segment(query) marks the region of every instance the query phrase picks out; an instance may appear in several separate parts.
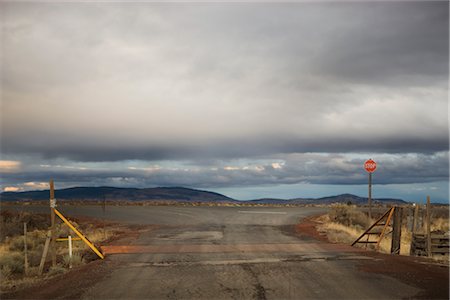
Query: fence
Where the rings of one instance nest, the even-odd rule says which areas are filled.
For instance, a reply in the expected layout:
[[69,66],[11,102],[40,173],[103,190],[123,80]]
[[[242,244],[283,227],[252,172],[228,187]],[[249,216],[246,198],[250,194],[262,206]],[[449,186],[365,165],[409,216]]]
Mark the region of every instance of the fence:
[[[441,232],[437,233],[431,232],[431,246],[432,247],[428,248],[428,240],[426,234],[413,234],[411,244],[410,255],[419,256],[432,256],[437,257],[442,256],[449,255],[449,237],[448,233],[444,234]],[[431,251],[430,255],[428,255],[428,249],[432,250]]]

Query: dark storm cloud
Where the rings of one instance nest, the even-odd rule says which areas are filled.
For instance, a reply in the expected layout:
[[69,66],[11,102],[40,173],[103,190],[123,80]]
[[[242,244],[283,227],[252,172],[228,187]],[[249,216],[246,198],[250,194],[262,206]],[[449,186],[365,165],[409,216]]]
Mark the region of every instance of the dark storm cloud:
[[[363,83],[404,86],[413,84],[422,85],[432,84],[436,80],[446,80],[448,76],[448,45],[449,25],[448,2],[419,2],[411,3],[389,2],[351,4],[354,13],[349,19],[342,22],[336,29],[336,37],[332,39],[327,50],[332,49],[332,55],[319,54],[320,60],[316,61],[321,73],[330,75],[345,81],[349,80]],[[342,9],[343,5],[336,4],[336,9]],[[367,14],[368,9],[371,13]]]
[[[431,153],[448,148],[448,142],[445,138],[439,139],[433,136],[412,137],[407,135],[395,137],[385,137],[360,141],[359,137],[349,133],[340,135],[340,139],[322,140],[299,138],[298,142],[290,137],[286,138],[280,137],[266,137],[266,139],[253,139],[241,140],[231,139],[223,141],[200,142],[195,145],[190,145],[188,141],[182,145],[158,145],[146,144],[130,146],[126,143],[120,143],[115,139],[110,139],[101,143],[97,142],[84,144],[82,139],[78,140],[70,136],[59,139],[59,143],[46,151],[42,151],[40,141],[36,139],[36,144],[29,148],[31,152],[43,153],[43,158],[50,159],[63,157],[72,161],[97,162],[119,161],[131,159],[148,161],[185,159],[202,160],[207,160],[241,158],[249,158],[280,153],[325,152],[332,153],[355,152],[390,153],[401,153],[413,149],[418,152],[425,153]],[[14,153],[16,148],[12,144],[4,143],[1,148],[6,153],[10,152]],[[17,147],[21,148],[26,146],[18,144]]]
[[448,43],[448,3],[376,3],[225,4],[168,5],[145,3],[21,4],[3,3],[3,42],[2,153],[39,153],[46,157],[62,157],[85,161],[101,161],[131,159],[177,159],[201,157],[244,157],[277,153],[370,151],[379,152],[430,152],[448,149],[447,89]]

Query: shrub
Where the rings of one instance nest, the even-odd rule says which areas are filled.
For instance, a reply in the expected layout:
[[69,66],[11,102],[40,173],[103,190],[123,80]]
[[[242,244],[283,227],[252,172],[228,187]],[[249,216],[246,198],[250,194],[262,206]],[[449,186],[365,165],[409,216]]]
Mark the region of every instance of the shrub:
[[9,279],[11,278],[13,273],[12,268],[8,265],[2,265],[0,269],[1,278],[4,279]]
[[54,266],[56,267],[50,267],[48,274],[50,276],[61,274],[65,273],[66,271],[67,270],[63,267],[59,265]]
[[23,223],[26,222],[28,231],[32,231],[38,229],[46,229],[49,227],[50,223],[48,215],[42,214],[33,214],[26,212],[15,212],[6,210],[2,210],[0,213],[0,242],[4,241],[6,237],[10,237],[19,235],[23,235]]
[[[83,259],[81,255],[79,254],[73,254],[72,257],[72,266],[82,265],[81,264],[83,263]],[[63,262],[64,266],[69,266],[70,264],[70,258],[68,254],[63,256]]]
[[[24,249],[24,237],[22,236],[17,236],[15,237],[10,239],[10,244],[9,249],[12,251],[23,251]],[[33,241],[29,238],[27,236],[27,248],[28,250],[32,250],[34,246],[34,245]]]
[[24,258],[22,254],[21,253],[13,252],[8,252],[1,255],[0,260],[0,265],[2,270],[6,268],[7,270],[9,267],[11,275],[12,274],[22,274],[24,271]]
[[330,221],[337,223],[342,224],[346,226],[351,226],[363,228],[370,226],[370,221],[368,217],[363,213],[350,206],[344,205],[341,206],[337,206],[332,209],[329,214]]
[[28,272],[28,276],[32,277],[34,276],[38,276],[39,274],[39,267],[37,266],[35,267],[30,267]]

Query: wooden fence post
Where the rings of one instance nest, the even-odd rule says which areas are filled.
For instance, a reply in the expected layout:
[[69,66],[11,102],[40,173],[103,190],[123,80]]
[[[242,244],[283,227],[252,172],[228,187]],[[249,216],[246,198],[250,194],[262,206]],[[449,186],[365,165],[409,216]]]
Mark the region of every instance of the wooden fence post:
[[56,206],[56,202],[54,192],[54,182],[52,178],[50,181],[50,204],[51,224],[51,246],[52,266],[55,267],[56,265],[56,240],[55,215],[54,209]]
[[431,249],[431,236],[430,219],[431,211],[430,196],[427,196],[426,213],[426,226],[427,244],[427,256],[430,257],[432,256]]
[[417,231],[418,218],[419,216],[418,217],[419,209],[419,205],[415,203],[414,204],[414,208],[413,223],[412,234],[414,235]]
[[106,212],[106,198],[104,195],[103,200],[102,206],[103,216],[103,230],[104,240],[106,240],[106,232],[105,225],[106,227],[105,223],[106,224],[105,220],[106,216],[105,218]]
[[28,223],[24,222],[24,269],[25,275],[28,275],[29,271],[28,253],[27,248],[27,224]]
[[44,247],[43,251],[43,255],[42,255],[38,271],[38,274],[41,275],[43,271],[44,266],[47,255],[50,242],[51,236],[51,231],[48,231],[47,236]]
[[393,230],[392,235],[391,250],[391,254],[400,254],[401,238],[402,215],[402,208],[400,207],[395,207],[394,211]]

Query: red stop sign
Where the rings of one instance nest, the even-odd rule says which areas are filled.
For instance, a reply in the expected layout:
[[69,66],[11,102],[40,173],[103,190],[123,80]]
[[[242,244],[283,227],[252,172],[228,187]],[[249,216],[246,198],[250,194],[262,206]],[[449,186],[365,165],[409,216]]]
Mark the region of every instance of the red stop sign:
[[364,164],[364,167],[367,172],[372,173],[376,170],[377,166],[376,162],[371,159],[367,160]]

